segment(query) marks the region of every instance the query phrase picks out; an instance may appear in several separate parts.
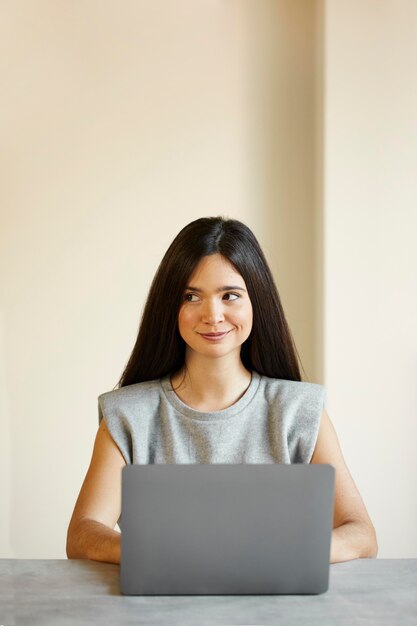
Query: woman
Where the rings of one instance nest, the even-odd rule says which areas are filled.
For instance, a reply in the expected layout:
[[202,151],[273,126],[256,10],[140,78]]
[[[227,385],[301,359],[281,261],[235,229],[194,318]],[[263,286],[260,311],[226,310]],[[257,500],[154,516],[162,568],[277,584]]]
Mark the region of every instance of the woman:
[[198,219],[182,229],[166,252],[151,286],[134,349],[116,389],[99,397],[99,426],[89,469],[77,500],[68,531],[67,554],[69,558],[82,558],[120,563],[120,534],[114,528],[121,512],[121,470],[126,463],[329,463],[335,467],[335,496],[331,554],[331,563],[377,555],[377,543],[374,528],[345,463],[334,429],[324,408],[325,391],[321,385],[301,381],[295,347],[270,270],[258,243],[251,230],[239,221],[215,217]]

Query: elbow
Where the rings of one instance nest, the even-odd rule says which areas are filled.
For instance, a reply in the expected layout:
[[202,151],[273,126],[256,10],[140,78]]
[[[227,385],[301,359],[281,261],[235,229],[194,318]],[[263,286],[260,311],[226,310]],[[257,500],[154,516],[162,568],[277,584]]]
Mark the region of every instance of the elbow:
[[66,547],[66,555],[68,560],[74,559],[76,558],[75,553],[76,552],[73,552],[71,548],[68,547],[68,544]]
[[334,563],[356,559],[367,558],[376,558],[378,551],[378,544],[375,530],[371,522],[366,520],[350,520],[333,529],[330,563]]
[[376,533],[374,529],[373,530],[373,537],[372,548],[370,556],[370,558],[376,558],[378,553],[378,543]]
[[367,526],[364,535],[365,539],[363,549],[361,556],[361,558],[376,558],[378,553],[378,543],[376,533],[374,526],[371,524]]
[[74,544],[73,533],[71,532],[71,528],[70,526],[67,532],[66,547],[66,554],[68,559],[73,559],[77,558],[76,554],[76,550]]
[[83,553],[82,548],[81,550],[82,544],[80,540],[80,534],[78,526],[71,522],[67,530],[66,547],[66,554],[68,559],[82,559],[87,558]]

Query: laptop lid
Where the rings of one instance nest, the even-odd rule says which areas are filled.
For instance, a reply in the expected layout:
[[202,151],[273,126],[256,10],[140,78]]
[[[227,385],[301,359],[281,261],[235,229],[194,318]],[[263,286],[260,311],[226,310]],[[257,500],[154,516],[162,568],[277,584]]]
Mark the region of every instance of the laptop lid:
[[331,533],[333,521],[334,469],[331,465],[243,464],[179,465],[127,465],[122,470],[121,558],[120,577],[121,593],[132,595],[317,594],[328,590]]

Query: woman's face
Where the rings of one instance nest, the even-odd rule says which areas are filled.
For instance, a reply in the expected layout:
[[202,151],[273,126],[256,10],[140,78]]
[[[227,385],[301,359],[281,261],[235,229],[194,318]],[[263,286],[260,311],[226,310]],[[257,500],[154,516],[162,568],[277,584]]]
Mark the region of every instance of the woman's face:
[[179,311],[178,322],[179,331],[187,346],[188,357],[191,351],[194,356],[198,355],[215,358],[233,355],[240,359],[240,347],[249,336],[252,328],[253,315],[252,307],[243,278],[227,260],[219,254],[214,254],[202,258],[188,282],[184,295],[184,299]]

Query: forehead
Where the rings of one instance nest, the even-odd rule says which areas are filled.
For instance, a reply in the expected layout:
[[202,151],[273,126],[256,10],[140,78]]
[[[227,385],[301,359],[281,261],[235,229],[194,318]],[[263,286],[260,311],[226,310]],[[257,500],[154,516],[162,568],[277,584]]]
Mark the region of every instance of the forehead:
[[224,257],[217,253],[212,255],[206,256],[201,259],[191,276],[189,280],[189,284],[197,284],[198,281],[218,281],[223,283],[226,278],[230,284],[238,284],[245,285],[243,278],[233,265]]

